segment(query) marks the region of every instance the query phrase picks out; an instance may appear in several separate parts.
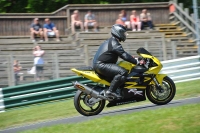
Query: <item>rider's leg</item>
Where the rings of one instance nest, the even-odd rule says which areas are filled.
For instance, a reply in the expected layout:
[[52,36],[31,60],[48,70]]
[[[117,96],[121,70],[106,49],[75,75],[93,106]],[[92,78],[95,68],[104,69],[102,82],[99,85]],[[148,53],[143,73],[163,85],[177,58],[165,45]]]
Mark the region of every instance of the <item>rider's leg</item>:
[[128,74],[126,73],[123,74],[125,75],[121,75],[119,74],[115,76],[110,84],[110,86],[108,90],[107,89],[106,94],[115,96],[116,97],[120,98],[121,96],[117,94],[116,93],[116,89],[121,86],[121,85],[125,83],[126,79],[126,76],[124,76]]
[[106,92],[108,94],[112,94],[117,96],[116,91],[116,89],[122,85],[126,80],[128,73],[129,72],[125,69],[115,64],[109,64],[102,63],[98,64],[95,64],[94,67],[95,71],[100,74],[106,77],[113,79],[111,82],[110,86],[108,90],[108,93]]

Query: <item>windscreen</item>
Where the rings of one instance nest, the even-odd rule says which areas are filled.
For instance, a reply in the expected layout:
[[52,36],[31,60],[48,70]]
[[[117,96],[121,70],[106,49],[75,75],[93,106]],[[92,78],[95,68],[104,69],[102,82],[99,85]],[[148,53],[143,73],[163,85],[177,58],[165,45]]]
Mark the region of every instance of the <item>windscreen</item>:
[[139,54],[145,54],[153,56],[147,51],[147,50],[143,48],[139,48],[137,51],[137,54],[141,55]]

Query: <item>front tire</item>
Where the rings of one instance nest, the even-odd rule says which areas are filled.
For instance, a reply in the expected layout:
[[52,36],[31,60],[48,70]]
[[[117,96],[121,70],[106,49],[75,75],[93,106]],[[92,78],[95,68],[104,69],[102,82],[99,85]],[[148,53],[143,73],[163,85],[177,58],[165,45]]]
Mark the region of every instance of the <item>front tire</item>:
[[93,105],[89,106],[88,107],[87,102],[90,98],[90,95],[88,95],[83,92],[79,90],[78,90],[75,95],[74,100],[74,105],[77,111],[81,114],[85,116],[89,116],[98,115],[104,108],[105,104],[105,100],[102,100],[98,102]]
[[162,83],[163,87],[163,91],[165,92],[159,92],[159,91],[156,87],[155,85],[149,86],[147,87],[146,94],[147,98],[153,103],[159,105],[163,105],[168,103],[174,98],[176,91],[176,87],[172,79],[167,76],[165,78],[164,76]]

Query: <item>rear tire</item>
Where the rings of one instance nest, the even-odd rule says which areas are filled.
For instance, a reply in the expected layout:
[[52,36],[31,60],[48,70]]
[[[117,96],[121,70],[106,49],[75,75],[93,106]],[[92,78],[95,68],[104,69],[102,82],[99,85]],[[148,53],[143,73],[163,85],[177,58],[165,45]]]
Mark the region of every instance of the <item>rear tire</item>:
[[[74,100],[74,105],[77,111],[81,114],[85,116],[89,116],[98,115],[104,108],[105,104],[105,100],[102,100],[94,104],[94,106],[90,107],[85,104],[85,103],[87,100],[87,96],[90,96],[86,94],[79,90],[78,90],[75,95]],[[94,107],[96,106],[96,108],[92,108]],[[91,108],[89,109],[86,108]]]
[[[168,94],[169,92],[168,96],[165,97],[167,98],[162,99],[158,99],[160,98],[156,97],[156,94],[160,95],[159,94],[158,89],[156,89],[152,86],[148,86],[146,90],[146,95],[149,100],[153,103],[159,105],[163,105],[168,103],[174,98],[176,91],[176,87],[172,79],[167,76],[163,78],[163,82],[162,83],[164,87],[162,87],[169,91]],[[161,93],[160,93],[161,95],[163,94]],[[165,92],[164,90],[164,92],[163,95]]]

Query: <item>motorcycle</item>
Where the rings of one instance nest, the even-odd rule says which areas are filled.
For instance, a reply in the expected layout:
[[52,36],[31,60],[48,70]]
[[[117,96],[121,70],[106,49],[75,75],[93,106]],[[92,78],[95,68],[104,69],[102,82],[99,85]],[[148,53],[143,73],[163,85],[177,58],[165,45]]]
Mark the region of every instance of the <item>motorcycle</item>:
[[[130,103],[142,101],[146,100],[146,97],[153,103],[159,105],[163,105],[168,103],[174,98],[176,91],[176,87],[172,79],[165,74],[158,74],[163,67],[159,59],[152,55],[147,50],[143,48],[138,48],[137,53],[141,59],[145,61],[145,64],[141,65],[135,65],[126,61],[121,61],[117,63],[120,67],[122,67],[129,71],[126,81],[123,85],[119,86],[115,93],[122,96],[119,100],[114,97],[105,95],[107,90],[108,90],[111,80],[106,77],[96,73],[95,72],[92,67],[72,68],[71,70],[80,76],[84,77],[93,81],[95,83],[87,84],[82,84],[77,81],[73,82],[74,87],[79,90],[75,93],[74,101],[74,105],[77,111],[81,114],[85,116],[91,116],[99,114],[104,108],[107,100],[108,102],[107,107],[111,107]],[[145,95],[146,92],[146,96]]]

